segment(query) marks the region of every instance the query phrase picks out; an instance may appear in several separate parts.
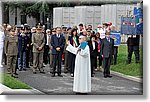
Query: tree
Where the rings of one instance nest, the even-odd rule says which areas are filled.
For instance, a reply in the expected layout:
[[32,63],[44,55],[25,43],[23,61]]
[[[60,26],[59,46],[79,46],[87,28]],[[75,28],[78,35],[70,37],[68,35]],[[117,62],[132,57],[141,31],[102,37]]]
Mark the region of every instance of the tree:
[[11,11],[11,12],[15,13],[15,25],[17,21],[17,8],[21,10],[20,14],[23,15],[27,16],[28,14],[29,17],[33,16],[31,17],[36,18],[36,21],[39,22],[40,20],[40,13],[45,13],[49,11],[49,7],[47,2],[45,1],[40,1],[32,3],[22,2],[8,2],[4,3],[8,6],[4,8],[6,9],[10,9]]

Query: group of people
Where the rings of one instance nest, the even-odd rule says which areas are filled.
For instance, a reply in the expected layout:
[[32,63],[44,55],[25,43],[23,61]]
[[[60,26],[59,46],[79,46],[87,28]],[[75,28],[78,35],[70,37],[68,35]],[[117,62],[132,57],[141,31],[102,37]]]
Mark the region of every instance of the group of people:
[[[7,73],[11,74],[11,76],[17,78],[18,76],[17,69],[20,71],[24,70],[25,71],[31,67],[33,72],[33,74],[37,74],[38,70],[41,73],[45,74],[44,68],[45,64],[49,64],[50,69],[51,77],[55,77],[57,72],[58,77],[63,77],[61,73],[62,69],[62,64],[64,64],[64,73],[70,73],[71,77],[74,77],[74,92],[90,92],[91,82],[91,77],[94,77],[94,71],[103,70],[104,78],[111,78],[110,69],[110,64],[117,64],[117,60],[118,46],[114,46],[114,39],[110,38],[110,33],[116,31],[115,27],[110,23],[103,23],[103,25],[98,25],[97,29],[93,30],[91,24],[86,27],[82,24],[72,27],[67,27],[63,26],[54,28],[52,29],[48,29],[45,31],[42,24],[38,23],[35,28],[34,26],[30,30],[30,26],[26,24],[22,26],[13,26],[6,24],[0,27],[0,67],[2,67],[2,61],[7,65]],[[128,56],[129,62],[131,64],[131,50]],[[137,63],[139,60],[139,56],[140,55],[136,54]],[[133,49],[137,49],[135,47],[131,49]],[[130,42],[128,39],[128,43]]]

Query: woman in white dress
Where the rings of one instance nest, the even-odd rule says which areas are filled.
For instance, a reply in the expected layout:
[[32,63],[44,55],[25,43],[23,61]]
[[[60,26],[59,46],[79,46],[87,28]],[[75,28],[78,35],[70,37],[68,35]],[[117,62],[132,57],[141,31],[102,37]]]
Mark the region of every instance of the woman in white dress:
[[5,35],[4,34],[4,30],[3,26],[0,25],[0,67],[4,67],[2,65],[2,57],[3,53],[4,41]]

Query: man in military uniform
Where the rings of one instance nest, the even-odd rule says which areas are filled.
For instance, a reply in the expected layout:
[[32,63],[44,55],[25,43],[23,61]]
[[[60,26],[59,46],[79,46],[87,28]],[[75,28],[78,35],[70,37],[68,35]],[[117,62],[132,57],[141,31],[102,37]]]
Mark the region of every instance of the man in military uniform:
[[[64,50],[65,56],[65,60],[64,69],[64,73],[68,73],[70,70],[69,66],[68,65],[68,59],[69,55],[68,57],[68,51],[66,50],[67,44],[66,42],[65,45]],[[64,36],[67,43],[68,41],[68,39],[71,35],[72,28],[70,27],[67,28],[67,32]]]
[[44,74],[45,73],[43,69],[43,59],[44,47],[43,49],[45,42],[44,34],[42,32],[42,25],[40,24],[38,24],[36,28],[36,33],[32,34],[32,38],[33,48],[33,74],[36,74],[36,69],[38,68],[41,74],[42,72]]
[[7,70],[10,75],[11,73],[11,76],[17,78],[16,67],[16,63],[18,51],[17,47],[18,49],[18,39],[17,34],[15,28],[11,28],[9,35],[9,36],[6,37],[5,42],[5,53],[7,57]]
[[27,54],[26,56],[27,46],[27,35],[25,34],[25,30],[26,29],[22,28],[20,33],[18,35],[18,51],[19,49],[18,54],[18,67],[19,71],[25,70],[24,71],[26,70],[26,58]]
[[[6,39],[9,35],[9,31],[10,33],[11,26],[6,24],[5,26],[6,26],[4,31],[5,37]],[[3,59],[6,66],[7,64],[7,57],[5,53],[6,52],[4,48],[4,50]]]
[[26,50],[26,68],[30,68],[29,65],[30,58],[30,54],[31,46],[30,47],[31,42],[31,38],[32,34],[30,30],[30,26],[26,24],[24,27],[26,36],[27,36],[27,42],[26,40],[27,45]]
[[140,35],[131,35],[131,37],[128,37],[127,43],[128,49],[128,59],[127,63],[130,64],[131,62],[132,54],[134,50],[135,58],[136,63],[139,63],[140,58],[139,55],[140,57],[139,52],[139,43]]

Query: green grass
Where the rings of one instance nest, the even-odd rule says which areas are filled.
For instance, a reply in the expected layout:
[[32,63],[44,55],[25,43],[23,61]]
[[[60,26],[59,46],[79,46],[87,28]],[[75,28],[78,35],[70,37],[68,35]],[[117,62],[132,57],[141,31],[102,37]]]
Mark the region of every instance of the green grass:
[[120,45],[118,49],[118,52],[117,65],[111,65],[111,70],[122,73],[127,75],[140,77],[143,76],[143,65],[142,54],[143,56],[142,51],[141,47],[140,49],[140,59],[141,59],[140,63],[136,64],[138,63],[135,63],[135,59],[134,52],[132,56],[132,60],[131,64],[127,64],[127,57],[128,53],[127,50],[127,46],[125,45]]
[[6,86],[12,89],[33,89],[31,87],[20,81],[14,78],[7,74],[0,74],[0,76],[2,80],[0,82],[1,83]]

